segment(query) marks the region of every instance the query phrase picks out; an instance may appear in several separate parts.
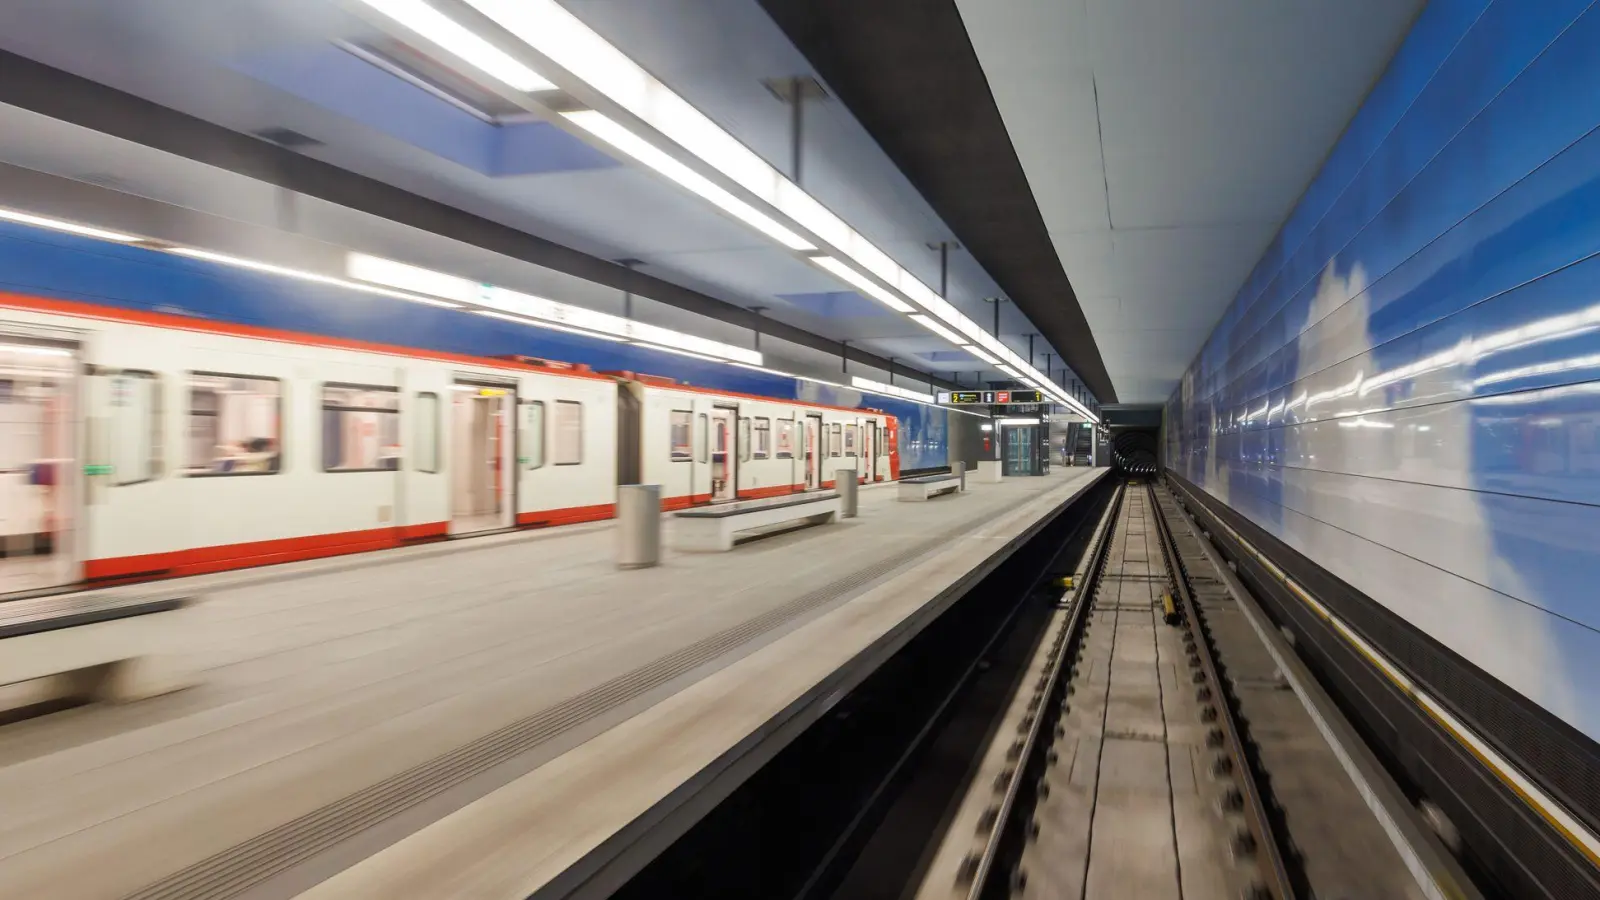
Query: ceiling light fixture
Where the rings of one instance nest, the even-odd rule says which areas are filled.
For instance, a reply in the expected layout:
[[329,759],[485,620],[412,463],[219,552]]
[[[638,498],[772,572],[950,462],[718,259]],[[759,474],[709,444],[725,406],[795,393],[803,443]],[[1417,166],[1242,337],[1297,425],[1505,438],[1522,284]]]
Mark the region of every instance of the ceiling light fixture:
[[449,309],[460,309],[459,304],[402,290],[392,290],[363,283],[321,274],[193,248],[173,247],[166,251],[173,254],[280,276],[358,291],[364,293],[409,301]]
[[983,350],[971,345],[963,345],[961,349],[983,362],[992,365],[998,365],[998,360]]
[[649,349],[712,362],[724,363],[729,361],[717,357],[673,347],[644,343],[640,343],[639,346]]
[[914,309],[863,274],[857,271],[836,258],[828,256],[807,257],[811,262],[842,279],[863,293],[877,300],[896,312],[905,313],[914,313]]
[[936,399],[934,395],[883,383],[857,376],[852,376],[851,387],[858,389],[914,401],[921,403],[933,404]]
[[591,109],[563,113],[564,117],[586,131],[694,193],[709,201],[725,212],[794,251],[816,251],[813,244],[663,151],[602,113]]
[[367,5],[515,90],[526,92],[550,91],[557,86],[477,34],[420,0],[363,0]]
[[141,237],[77,224],[55,219],[37,216],[12,210],[0,209],[0,219],[101,240],[123,243],[140,242]]
[[1005,364],[998,364],[997,369],[1003,373],[1008,375],[1015,379],[1020,380],[1021,377],[1016,370]]
[[471,311],[476,314],[517,324],[557,331],[614,342],[627,343],[625,339],[616,336],[586,331],[536,319],[504,313],[493,310],[479,309]]
[[[834,252],[875,275],[970,341],[1009,363],[1032,377],[1044,377],[1003,345],[762,158],[554,0],[464,0],[469,5],[588,86],[832,247]],[[792,249],[807,251],[806,240],[686,167],[662,151],[596,111],[565,114],[569,120],[673,178],[666,165],[699,181],[684,185]],[[898,312],[915,312],[895,294],[835,262],[843,272],[818,262]]]
[[347,257],[346,272],[355,278],[395,288],[449,298],[465,305],[489,309],[569,332],[682,350],[713,359],[757,365],[763,362],[762,354],[756,351],[541,297],[352,251]]
[[929,317],[921,314],[911,314],[909,318],[946,340],[959,346],[967,343],[961,337]]

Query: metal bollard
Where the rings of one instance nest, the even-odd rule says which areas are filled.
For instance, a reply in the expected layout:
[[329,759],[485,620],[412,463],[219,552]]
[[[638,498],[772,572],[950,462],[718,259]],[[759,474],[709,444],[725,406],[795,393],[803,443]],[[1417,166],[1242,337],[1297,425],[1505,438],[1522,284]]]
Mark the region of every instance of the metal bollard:
[[857,472],[854,468],[841,468],[835,470],[835,483],[836,489],[841,499],[841,518],[852,518],[857,516],[858,510],[858,491],[859,487]]
[[960,479],[959,492],[966,492],[967,488],[966,477],[966,471],[964,461],[955,461],[951,463],[951,472]]
[[618,489],[617,516],[618,552],[617,563],[620,568],[638,568],[653,567],[659,563],[661,542],[661,485],[620,485]]

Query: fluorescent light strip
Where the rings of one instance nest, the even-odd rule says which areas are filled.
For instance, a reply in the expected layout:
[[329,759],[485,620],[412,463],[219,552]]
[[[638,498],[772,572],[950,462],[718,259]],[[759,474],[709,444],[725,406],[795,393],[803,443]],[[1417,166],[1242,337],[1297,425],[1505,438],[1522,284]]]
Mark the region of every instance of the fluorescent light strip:
[[[988,334],[806,192],[554,0],[465,0],[468,4],[568,72],[799,225],[827,242],[841,254],[888,284],[971,342],[1033,377],[1043,376]],[[806,240],[694,172],[597,111],[567,113],[568,120],[660,171],[791,249],[810,250]],[[898,296],[839,263],[819,263],[897,312],[915,312]]]
[[748,370],[789,378],[800,378],[803,376],[798,376],[790,373],[768,368],[767,367],[738,362],[731,362],[730,365]]
[[728,361],[712,356],[682,349],[647,343],[640,343],[636,345],[649,349],[707,361],[722,363]]
[[1015,379],[1020,379],[1021,377],[1015,370],[1004,364],[998,364],[997,369],[1003,373],[1011,376]]
[[877,300],[896,312],[913,313],[915,309],[880,286],[865,275],[855,270],[838,259],[828,256],[809,257],[811,262],[840,278],[867,295]]
[[1043,421],[1039,419],[1021,418],[1004,418],[995,420],[997,424],[1004,426],[1031,425],[1041,425]]
[[365,293],[450,309],[460,309],[460,304],[399,290],[394,290],[354,281],[193,248],[170,248],[167,252],[179,255],[270,274],[283,276],[357,291]]
[[853,375],[851,382],[851,386],[858,389],[920,402],[931,404],[935,402],[934,395],[883,383]]
[[412,31],[437,44],[455,56],[517,91],[532,92],[553,90],[556,86],[533,70],[470,30],[420,0],[364,0],[367,5]]
[[710,358],[760,365],[764,359],[758,351],[732,345],[496,286],[480,284],[467,279],[360,253],[349,253],[346,271],[353,277],[375,283],[449,298],[465,305],[488,308],[574,333],[676,348]]
[[631,157],[712,203],[727,213],[791,249],[799,251],[814,251],[816,246],[750,205],[603,114],[591,109],[562,114],[570,121]]
[[[839,252],[900,291],[958,332],[969,334],[978,343],[1006,359],[1001,346],[882,251],[755,153],[553,0],[465,0],[472,7],[702,161],[836,248]],[[594,110],[567,114],[568,119],[649,165],[655,165],[642,154],[668,159],[693,176],[694,172]],[[748,211],[728,211],[795,250],[809,250],[773,233],[783,227],[728,195]],[[874,284],[867,288],[852,276],[840,275],[898,312],[914,312],[895,294]],[[716,203],[717,198],[686,185]]]
[[[583,329],[531,315],[518,315],[493,309],[476,309],[472,312],[506,321],[615,342],[635,340],[642,346],[834,387],[846,387],[835,382],[763,368],[760,353],[559,303],[390,260],[354,252],[347,254],[347,271],[355,281],[195,248],[164,248],[175,255],[447,309],[490,303],[523,308],[541,304],[552,316],[588,321],[593,317],[598,325],[608,325],[611,319],[624,325],[620,334],[607,333],[607,328]],[[145,238],[0,208],[0,219],[111,242],[136,243]],[[894,308],[905,305],[864,276],[834,259],[813,258],[816,262]],[[881,393],[935,406],[933,395],[883,384]],[[663,339],[695,346],[715,348],[717,356],[661,345]],[[983,360],[987,355],[969,345],[961,348]],[[929,322],[918,322],[936,331]],[[910,306],[896,311],[912,312]]]
[[563,332],[581,336],[622,343],[627,343],[626,339],[610,335],[576,329],[545,321],[503,313],[497,311],[484,309],[471,310],[476,314],[518,324]]
[[983,362],[992,365],[998,365],[998,360],[983,350],[971,345],[963,345],[961,349]]
[[966,344],[965,340],[950,330],[929,317],[921,314],[911,314],[909,318],[946,340],[959,346]]
[[0,209],[0,219],[96,239],[124,243],[139,242],[141,237],[90,227],[55,219],[37,216],[12,210]]

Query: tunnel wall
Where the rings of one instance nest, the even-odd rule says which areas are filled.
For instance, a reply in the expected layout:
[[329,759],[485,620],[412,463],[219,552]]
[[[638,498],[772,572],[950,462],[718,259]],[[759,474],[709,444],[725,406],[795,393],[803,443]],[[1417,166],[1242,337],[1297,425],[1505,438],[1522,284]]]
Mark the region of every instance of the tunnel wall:
[[1168,466],[1368,597],[1591,738],[1600,737],[1600,602],[1600,367],[1600,10],[1585,0],[1433,0],[1216,327],[1167,406],[1163,459]]

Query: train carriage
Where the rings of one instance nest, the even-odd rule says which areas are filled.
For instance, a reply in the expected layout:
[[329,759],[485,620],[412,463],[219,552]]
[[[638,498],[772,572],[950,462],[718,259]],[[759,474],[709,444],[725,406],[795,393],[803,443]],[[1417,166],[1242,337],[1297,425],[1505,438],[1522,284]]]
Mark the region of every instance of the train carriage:
[[178,576],[392,547],[415,541],[604,519],[613,516],[617,483],[660,483],[668,509],[832,487],[837,469],[853,467],[863,483],[897,478],[896,419],[876,411],[838,408],[674,384],[672,380],[525,358],[479,358],[76,302],[4,295],[0,305],[0,596],[98,582]]

